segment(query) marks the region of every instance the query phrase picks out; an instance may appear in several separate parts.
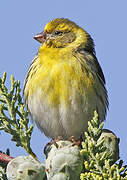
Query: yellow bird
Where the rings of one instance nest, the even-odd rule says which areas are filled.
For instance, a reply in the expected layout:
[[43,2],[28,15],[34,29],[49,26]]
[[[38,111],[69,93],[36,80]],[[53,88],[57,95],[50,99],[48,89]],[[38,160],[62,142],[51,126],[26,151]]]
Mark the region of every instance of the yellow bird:
[[108,101],[107,92],[105,86],[105,79],[101,68],[96,57],[95,52],[93,40],[89,34],[82,28],[73,22],[67,19],[62,18],[58,18],[49,22],[45,27],[43,32],[37,35],[33,38],[41,43],[41,45],[37,55],[34,59],[30,67],[25,81],[24,90],[24,98],[32,118],[40,129],[47,136],[51,138],[57,138],[59,135],[66,139],[74,135],[77,139],[84,131],[87,131],[87,127],[88,121],[92,119],[95,110],[98,112],[99,118],[101,121],[105,120],[106,113],[108,106]]

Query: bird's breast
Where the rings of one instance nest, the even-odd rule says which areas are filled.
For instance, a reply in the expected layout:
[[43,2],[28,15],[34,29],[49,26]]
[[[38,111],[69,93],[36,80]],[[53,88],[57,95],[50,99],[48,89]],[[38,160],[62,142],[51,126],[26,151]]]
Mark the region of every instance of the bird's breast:
[[37,60],[31,65],[30,71],[27,80],[25,88],[25,98],[30,112],[33,120],[35,120],[38,126],[46,135],[50,137],[55,138],[60,135],[66,138],[72,135],[79,137],[82,132],[86,131],[87,127],[87,121],[92,119],[94,110],[99,109],[99,114],[101,119],[104,120],[105,111],[105,107],[101,100],[98,96],[95,90],[95,88],[97,85],[101,96],[104,90],[103,89],[96,80],[95,76],[90,72],[81,66],[85,66],[85,58],[83,61],[84,64],[81,65],[77,58],[70,53],[62,56],[54,54],[49,53],[47,54],[43,53],[43,56],[39,56]]
[[81,94],[83,96],[88,96],[85,94],[91,94],[93,83],[94,85],[94,80],[92,74],[88,74],[88,72],[82,70],[81,64],[80,63],[74,56],[70,54],[61,56],[56,56],[55,53],[51,55],[51,52],[50,55],[45,55],[41,56],[40,55],[38,60],[41,65],[39,67],[31,78],[30,81],[29,95],[35,94],[33,93],[39,89],[40,89],[40,98],[46,97],[47,101],[49,104],[54,106],[59,104],[62,103],[66,105],[68,105],[71,103],[71,99],[75,96],[75,93]]

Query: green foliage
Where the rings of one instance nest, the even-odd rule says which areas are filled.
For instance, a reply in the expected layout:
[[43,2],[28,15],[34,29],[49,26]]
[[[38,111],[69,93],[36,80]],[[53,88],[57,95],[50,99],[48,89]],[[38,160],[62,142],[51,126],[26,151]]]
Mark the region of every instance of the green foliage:
[[33,152],[30,146],[31,135],[33,130],[33,126],[32,124],[29,128],[28,124],[29,122],[28,116],[28,112],[29,111],[25,110],[25,105],[22,100],[22,98],[20,94],[21,90],[20,85],[20,81],[16,81],[12,75],[11,78],[11,85],[10,92],[8,89],[5,84],[6,78],[6,73],[4,73],[2,78],[0,78],[0,130],[3,130],[8,133],[12,135],[12,141],[14,141],[16,142],[16,146],[20,146],[24,148],[29,154],[35,158],[36,158],[36,156]]
[[4,169],[1,165],[0,168],[0,180],[7,180],[6,176],[5,167]]
[[[103,132],[103,121],[100,125],[100,123],[98,119],[98,115],[95,111],[94,116],[94,118],[89,122],[88,123],[88,132],[85,132],[85,140],[82,144],[82,148],[81,153],[84,157],[84,171],[85,172],[81,173],[80,179],[83,180],[108,180],[106,179],[113,180],[118,180],[127,179],[127,174],[126,176],[127,171],[126,167],[121,165],[123,164],[121,160],[119,163],[120,164],[115,163],[118,159],[119,157],[115,150],[118,149],[118,143],[117,139],[114,134],[107,130],[107,133],[104,132],[103,138],[101,138],[101,136]],[[109,144],[110,145],[108,148],[108,146],[105,142],[105,137],[110,139]],[[114,142],[115,139],[115,144]]]

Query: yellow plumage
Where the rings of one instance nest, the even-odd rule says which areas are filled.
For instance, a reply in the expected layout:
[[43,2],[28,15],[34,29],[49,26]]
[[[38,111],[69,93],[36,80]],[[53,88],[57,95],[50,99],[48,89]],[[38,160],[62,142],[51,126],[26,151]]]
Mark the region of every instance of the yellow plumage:
[[[31,70],[31,73],[34,74],[34,70],[36,74],[35,76],[33,75],[29,83],[28,90],[29,96],[32,96],[33,94],[36,90],[36,88],[40,88],[43,94],[47,94],[47,99],[49,103],[49,104],[58,105],[59,103],[63,103],[68,104],[69,102],[69,98],[72,92],[73,88],[76,89],[77,93],[79,93],[84,96],[85,90],[84,92],[85,88],[87,88],[87,92],[91,94],[92,86],[94,83],[94,79],[91,73],[88,77],[86,71],[82,71],[80,62],[76,60],[76,59],[72,54],[70,51],[65,55],[67,56],[62,56],[62,50],[52,49],[47,51],[47,53],[45,49],[40,52],[45,55],[41,56],[38,58],[39,68],[37,66],[37,70],[33,69],[33,73]],[[51,53],[53,57],[49,57],[51,56]]]
[[56,19],[48,23],[45,27],[44,32],[34,38],[42,43],[37,56],[31,65],[30,69],[27,76],[24,89],[24,94],[26,102],[33,120],[35,120],[40,129],[48,136],[53,138],[57,138],[57,136],[62,136],[66,138],[73,135],[79,137],[82,132],[87,130],[87,122],[92,118],[94,110],[98,110],[99,118],[102,120],[104,120],[108,104],[107,95],[105,87],[105,82],[103,74],[95,55],[93,42],[91,38],[88,33],[74,23],[66,19]]

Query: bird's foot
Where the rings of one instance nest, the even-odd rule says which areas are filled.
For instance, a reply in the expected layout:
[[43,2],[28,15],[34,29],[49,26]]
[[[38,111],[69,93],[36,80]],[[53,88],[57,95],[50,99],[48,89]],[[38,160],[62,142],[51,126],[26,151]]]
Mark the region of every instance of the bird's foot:
[[48,143],[45,145],[44,150],[44,154],[46,155],[48,151],[48,150],[52,144],[56,146],[57,149],[58,147],[58,146],[57,142],[64,139],[63,138],[62,136],[58,136],[58,138],[57,139],[53,139]]
[[76,139],[75,136],[71,136],[68,140],[73,142],[73,145],[72,146],[78,145],[76,146],[81,146],[83,140],[82,135],[81,135],[79,139]]

